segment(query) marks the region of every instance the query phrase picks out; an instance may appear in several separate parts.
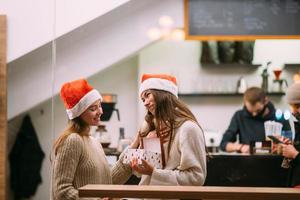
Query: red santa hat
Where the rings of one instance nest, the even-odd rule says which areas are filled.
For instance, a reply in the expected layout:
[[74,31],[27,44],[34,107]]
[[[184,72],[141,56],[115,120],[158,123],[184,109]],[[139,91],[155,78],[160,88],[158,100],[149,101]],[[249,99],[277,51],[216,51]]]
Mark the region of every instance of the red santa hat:
[[60,94],[66,108],[67,114],[69,118],[69,119],[73,119],[79,116],[91,105],[96,101],[100,99],[102,102],[102,97],[99,92],[90,85],[88,83],[85,79],[78,79],[80,80],[75,80],[64,84],[61,89]]
[[150,89],[154,89],[161,90],[169,92],[177,97],[178,97],[178,89],[177,84],[176,77],[166,74],[143,74],[142,78],[142,82],[140,86],[139,93],[140,96],[146,90]]

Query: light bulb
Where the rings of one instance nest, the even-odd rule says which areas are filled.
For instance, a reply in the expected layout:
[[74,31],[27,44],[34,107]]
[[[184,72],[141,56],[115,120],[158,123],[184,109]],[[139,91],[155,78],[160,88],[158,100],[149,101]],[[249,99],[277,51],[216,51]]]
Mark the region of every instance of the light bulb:
[[171,33],[171,39],[179,41],[184,40],[185,36],[185,32],[181,29],[174,29]]
[[174,24],[173,19],[169,16],[161,16],[159,19],[159,25],[163,27],[170,27]]
[[150,39],[155,40],[159,39],[161,36],[161,31],[157,28],[152,28],[147,31],[147,35]]

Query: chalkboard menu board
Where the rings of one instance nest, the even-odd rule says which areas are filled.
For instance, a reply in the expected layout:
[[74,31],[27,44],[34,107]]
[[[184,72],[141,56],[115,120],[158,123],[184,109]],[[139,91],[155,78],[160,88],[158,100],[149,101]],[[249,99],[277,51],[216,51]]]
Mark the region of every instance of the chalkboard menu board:
[[263,38],[278,39],[289,39],[296,38],[300,39],[300,0],[185,0],[185,30],[187,39],[191,39],[208,40],[212,39],[221,40],[251,40]]

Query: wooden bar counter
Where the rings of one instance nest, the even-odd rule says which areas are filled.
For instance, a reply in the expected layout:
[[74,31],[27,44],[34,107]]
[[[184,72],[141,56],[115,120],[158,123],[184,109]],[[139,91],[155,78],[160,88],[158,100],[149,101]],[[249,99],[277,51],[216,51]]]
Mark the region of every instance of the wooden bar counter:
[[300,189],[288,188],[274,188],[242,187],[226,187],[204,186],[146,186],[124,185],[86,185],[86,186],[79,188],[79,197],[104,197],[127,198],[149,198],[172,199],[199,199],[240,200],[300,200]]

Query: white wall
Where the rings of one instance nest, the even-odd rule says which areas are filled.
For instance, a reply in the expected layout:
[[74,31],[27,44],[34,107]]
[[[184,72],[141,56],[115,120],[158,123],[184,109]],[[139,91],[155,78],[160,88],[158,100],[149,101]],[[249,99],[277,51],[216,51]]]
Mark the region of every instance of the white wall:
[[[117,64],[95,75],[88,80],[91,85],[92,85],[102,93],[113,93],[118,95],[118,101],[116,105],[120,112],[121,122],[117,122],[117,117],[115,113],[112,116],[110,122],[105,122],[108,131],[111,135],[112,141],[111,147],[116,147],[119,134],[119,127],[124,127],[126,137],[134,137],[136,133],[137,122],[137,109],[136,105],[137,101],[137,57],[132,57]],[[37,106],[29,111],[28,112],[31,117],[34,126],[38,135],[39,141],[46,156],[43,162],[41,173],[43,182],[38,188],[36,195],[30,200],[36,200],[49,199],[50,183],[50,177],[51,169],[49,157],[53,142],[58,135],[65,127],[67,122],[67,118],[65,110],[58,94],[53,100],[54,121],[52,123],[52,100],[49,100]],[[8,140],[8,152],[9,152],[13,144],[23,116],[23,115],[15,118],[9,121]]]
[[53,38],[58,37],[106,13],[129,1],[127,0],[116,0],[112,1],[102,0],[91,0],[87,1],[75,0],[44,0],[40,1],[36,0],[25,0],[21,1],[15,0],[1,0],[0,3],[1,11],[0,9],[1,14],[7,15],[8,23],[8,62],[10,62],[51,41]]
[[299,64],[300,62],[300,42],[299,40],[295,40],[289,39],[291,40],[257,40],[256,42],[255,49],[255,53],[253,61],[255,63],[259,63],[266,62],[270,60],[272,60],[273,64],[273,67],[279,67],[283,65],[281,64],[287,63],[292,64],[294,63]]
[[[146,48],[141,51],[139,59],[139,77],[143,73],[169,73],[175,75],[178,80],[179,90],[181,93],[206,92],[217,92],[229,90],[235,92],[237,81],[242,75],[246,80],[249,86],[261,86],[261,75],[262,68],[248,67],[230,67],[226,66],[216,67],[204,67],[199,63],[201,51],[201,43],[198,41],[184,41],[180,42],[168,41],[162,41]],[[182,98],[190,107],[205,130],[212,130],[223,133],[227,127],[234,112],[242,107],[242,97],[186,97]],[[270,67],[269,72],[272,73],[271,69],[277,67],[277,63],[281,62],[290,63],[300,63],[300,40],[286,41],[268,41],[262,40],[257,42],[255,47],[254,58],[255,63],[264,63],[270,60],[275,64]],[[288,108],[284,97],[270,97],[277,107],[283,109]],[[283,77],[287,79],[291,84],[291,75],[298,70],[286,68],[283,73]],[[144,113],[144,108],[140,102],[138,119],[140,120]],[[269,83],[271,91],[272,89],[272,81],[274,78],[273,74],[270,74]]]
[[118,108],[120,116],[120,121],[117,120],[117,115],[115,111],[112,115],[110,121],[106,122],[108,132],[112,135],[112,140],[111,147],[117,147],[117,145],[119,134],[119,128],[124,126],[125,130],[125,137],[133,138],[135,136],[137,128],[137,107],[136,105],[138,100],[137,96],[137,83],[138,73],[137,75],[138,61],[137,56],[133,57],[125,60],[107,69],[100,73],[95,75],[89,79],[91,84],[97,87],[101,93],[113,93],[118,95],[117,100],[116,108]]
[[89,22],[94,19],[109,12],[126,3],[130,0],[115,0],[111,1],[103,0],[91,0],[87,1],[77,0],[55,0],[56,6],[55,5],[56,21],[55,26],[56,32],[56,36],[58,37],[84,24]]
[[[175,21],[175,26],[182,27],[183,23],[183,15],[182,0],[167,0],[163,1],[155,0],[151,1],[145,0],[138,0],[132,1],[93,21],[59,38],[56,42],[56,48],[54,51],[56,54],[56,58],[54,70],[55,83],[53,86],[52,72],[52,49],[50,44],[43,46],[20,58],[8,64],[8,120],[51,98],[52,93],[57,94],[59,90],[59,86],[64,82],[79,77],[89,77],[129,56],[134,54],[141,49],[153,41],[145,35],[150,27],[157,26],[159,17],[163,15],[170,15]],[[29,91],[35,91],[35,95],[31,95]],[[22,104],[19,103],[22,98]]]

